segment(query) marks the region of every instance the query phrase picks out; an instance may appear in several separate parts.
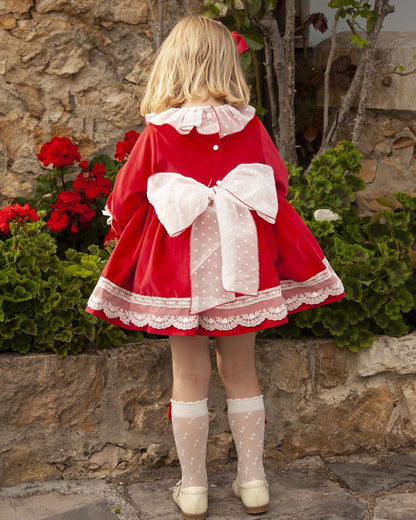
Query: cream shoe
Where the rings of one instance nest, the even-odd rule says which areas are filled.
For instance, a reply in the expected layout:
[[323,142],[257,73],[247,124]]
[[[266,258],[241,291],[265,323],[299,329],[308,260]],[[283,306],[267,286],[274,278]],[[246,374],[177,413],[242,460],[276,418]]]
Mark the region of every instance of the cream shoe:
[[267,480],[255,480],[240,484],[237,478],[233,481],[232,488],[235,496],[241,499],[245,507],[246,513],[253,514],[263,513],[268,510],[269,502],[269,488]]
[[181,509],[183,518],[186,520],[203,520],[207,517],[208,501],[208,489],[205,487],[192,487],[182,488],[182,483],[180,480],[176,485],[173,495],[173,499],[176,505]]

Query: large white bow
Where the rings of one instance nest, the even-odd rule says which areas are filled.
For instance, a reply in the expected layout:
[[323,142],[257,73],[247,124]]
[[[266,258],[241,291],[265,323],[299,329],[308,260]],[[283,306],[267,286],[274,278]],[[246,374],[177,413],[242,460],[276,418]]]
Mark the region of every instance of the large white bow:
[[192,178],[171,172],[157,173],[149,178],[147,191],[148,199],[153,206],[159,219],[170,236],[175,237],[191,226],[190,260],[191,294],[191,313],[196,313],[235,300],[235,293],[257,295],[259,286],[259,266],[257,232],[251,209],[270,224],[275,222],[278,206],[273,170],[270,166],[254,163],[241,164],[231,171],[213,187],[208,187]]

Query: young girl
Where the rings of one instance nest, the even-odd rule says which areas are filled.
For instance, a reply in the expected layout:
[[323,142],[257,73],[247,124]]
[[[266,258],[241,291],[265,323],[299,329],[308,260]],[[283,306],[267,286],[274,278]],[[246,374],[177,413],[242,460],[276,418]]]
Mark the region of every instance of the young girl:
[[263,401],[255,369],[254,352],[256,331],[286,323],[288,314],[338,300],[343,296],[343,286],[304,223],[285,199],[287,191],[287,171],[265,129],[249,104],[249,91],[240,68],[239,57],[232,36],[222,24],[202,16],[190,16],[181,20],[166,39],[157,56],[141,105],[147,126],[140,136],[128,161],[118,173],[114,189],[108,200],[111,225],[119,240],[88,303],[87,311],[118,326],[169,336],[173,362],[173,388],[171,406],[173,431],[182,474],[173,496],[185,519],[204,519],[207,514],[207,476],[205,463],[208,428],[207,396],[211,370],[208,337],[215,336],[218,369],[226,390],[229,420],[238,456],[237,478],[232,485],[233,492],[243,503],[248,513],[262,513],[268,509],[269,493],[262,462],[265,417]]

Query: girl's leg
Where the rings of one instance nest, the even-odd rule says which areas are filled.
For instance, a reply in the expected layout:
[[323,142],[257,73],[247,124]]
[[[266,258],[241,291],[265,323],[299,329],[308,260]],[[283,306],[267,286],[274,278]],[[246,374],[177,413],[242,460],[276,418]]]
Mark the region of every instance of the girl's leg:
[[257,377],[255,363],[255,341],[256,333],[249,333],[235,336],[221,336],[216,338],[217,348],[217,365],[220,376],[224,384],[228,399],[238,399],[258,396],[261,393]]
[[199,336],[193,337],[174,336],[170,338],[172,356],[173,376],[172,410],[172,423],[175,442],[182,473],[182,488],[197,487],[207,487],[206,460],[206,451],[208,432],[208,418],[207,397],[211,371],[211,363],[208,345],[208,337]]
[[202,400],[207,397],[211,373],[211,362],[208,344],[208,336],[173,336],[169,337],[172,356],[173,380],[173,387],[172,396],[173,400],[186,402]]
[[263,464],[263,449],[265,416],[263,398],[261,394],[256,372],[254,351],[255,347],[255,333],[226,337],[217,337],[217,360],[219,372],[225,386],[227,397],[229,422],[238,456],[238,482],[241,484],[252,481],[261,481],[265,479]]

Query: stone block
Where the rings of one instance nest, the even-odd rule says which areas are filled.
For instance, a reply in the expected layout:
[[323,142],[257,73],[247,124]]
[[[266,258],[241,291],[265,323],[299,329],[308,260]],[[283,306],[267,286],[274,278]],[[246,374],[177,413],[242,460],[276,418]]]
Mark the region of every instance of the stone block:
[[376,501],[376,505],[374,512],[373,520],[414,520],[416,508],[416,493],[403,493],[401,494],[393,495],[391,496],[378,498]]
[[87,60],[80,49],[70,49],[72,50],[67,50],[63,53],[55,58],[51,60],[49,66],[46,71],[49,74],[53,74],[62,77],[68,77],[78,73],[86,66]]
[[145,23],[148,19],[149,11],[147,2],[137,2],[137,0],[116,0],[107,5],[111,6],[109,11],[104,11],[103,14],[108,19],[115,22],[123,22],[129,24],[136,24]]
[[67,0],[37,0],[36,5],[36,10],[38,13],[43,14],[55,11],[60,12],[65,12],[84,13],[91,9],[95,3],[94,0],[73,0],[68,4]]
[[368,183],[373,182],[376,174],[377,164],[377,160],[371,159],[366,159],[362,161],[362,165],[361,170],[359,174],[359,177],[366,183]]
[[23,14],[29,11],[33,6],[35,0],[3,0],[0,6],[0,15],[8,14],[13,13]]
[[395,372],[402,375],[407,374],[416,374],[416,333],[413,333],[400,338],[395,338],[377,337],[374,342],[371,348],[360,351],[357,355],[357,372],[360,377],[367,377],[389,371]]
[[115,476],[119,475],[125,472],[129,466],[130,469],[137,468],[139,464],[140,452],[134,450],[111,444],[106,444],[100,451],[93,453],[86,464],[86,468],[92,472],[96,478],[104,478],[110,475]]
[[268,352],[267,359],[263,359],[263,363],[270,363],[269,367],[270,371],[269,382],[279,389],[289,393],[294,393],[304,386],[308,378],[308,361],[304,353],[291,346],[281,344],[277,346],[275,351]]
[[14,29],[16,26],[16,18],[13,16],[2,16],[4,17],[0,17],[0,28],[6,30]]
[[416,383],[410,383],[407,387],[403,389],[403,394],[406,405],[408,412],[408,419],[416,435]]
[[370,388],[359,394],[352,393],[347,398],[333,404],[316,404],[312,407],[308,407],[300,417],[287,426],[281,444],[281,453],[284,458],[296,458],[311,454],[320,454],[324,456],[354,453],[359,449],[380,449],[386,445],[386,433],[394,405],[394,399],[389,389],[385,385],[375,388]]
[[33,354],[20,359],[19,371],[13,370],[3,363],[0,368],[1,379],[0,406],[0,422],[13,425],[18,428],[31,425],[37,426],[42,430],[47,430],[52,426],[58,425],[76,432],[82,431],[91,433],[96,430],[97,424],[94,418],[95,412],[101,404],[105,379],[105,367],[102,359],[87,356],[79,358],[75,357],[59,358],[54,355],[39,355]]
[[0,500],[0,520],[21,520],[25,519],[36,520],[109,520],[114,520],[118,517],[110,512],[109,508],[105,499],[93,496],[71,495],[67,495],[56,493],[46,493],[48,494],[36,495],[31,497],[21,498],[17,501],[18,505],[17,512],[19,516],[15,516],[16,512],[16,500],[12,499],[4,499]]
[[50,478],[56,477],[60,474],[55,466],[46,462],[33,451],[25,446],[10,446],[0,454],[0,486],[10,487],[30,479],[40,480],[41,481]]
[[414,483],[416,478],[416,468],[412,467],[376,464],[348,463],[334,463],[328,465],[329,469],[337,476],[342,485],[352,491],[364,494],[375,494],[384,491],[389,491],[400,486]]
[[318,361],[319,365],[318,380],[319,385],[323,388],[332,388],[344,384],[348,377],[349,359],[352,353],[339,349],[334,343],[318,343]]

